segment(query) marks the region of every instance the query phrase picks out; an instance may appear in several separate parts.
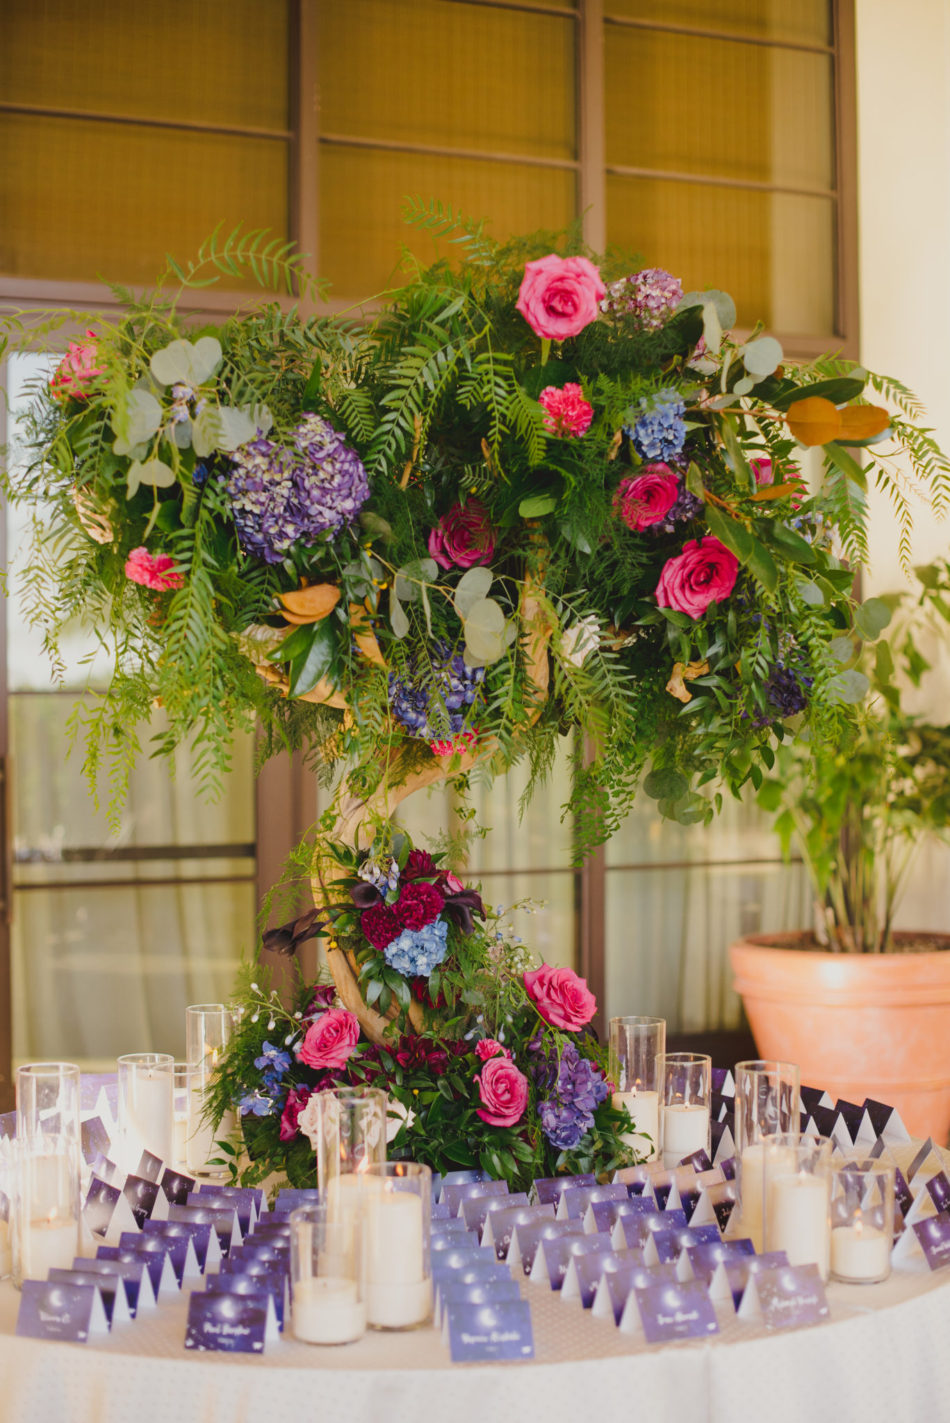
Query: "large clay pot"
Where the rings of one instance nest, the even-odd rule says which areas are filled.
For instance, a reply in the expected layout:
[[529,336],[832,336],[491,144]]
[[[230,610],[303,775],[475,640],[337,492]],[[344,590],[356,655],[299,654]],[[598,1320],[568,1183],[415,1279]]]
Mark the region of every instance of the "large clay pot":
[[803,1083],[827,1089],[834,1097],[860,1102],[867,1097],[895,1106],[911,1134],[947,1142],[950,1121],[950,936],[928,936],[946,942],[946,950],[878,955],[846,954],[788,947],[801,936],[776,934],[740,940],[730,947],[735,989],[741,996],[761,1057],[798,1063]]

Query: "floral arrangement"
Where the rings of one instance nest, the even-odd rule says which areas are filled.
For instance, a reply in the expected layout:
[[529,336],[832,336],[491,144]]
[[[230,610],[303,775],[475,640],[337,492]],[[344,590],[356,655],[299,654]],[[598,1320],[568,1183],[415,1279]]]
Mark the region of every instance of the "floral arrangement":
[[237,1109],[249,1160],[234,1176],[253,1184],[278,1171],[297,1185],[314,1184],[315,1094],[340,1085],[383,1086],[391,1097],[390,1157],[425,1161],[438,1171],[478,1166],[518,1188],[556,1171],[606,1170],[638,1159],[622,1137],[634,1129],[626,1111],[612,1108],[605,1053],[588,1028],[598,1006],[586,983],[567,967],[529,967],[529,956],[481,897],[400,833],[362,852],[338,843],[327,847],[342,872],[332,884],[330,900],[300,920],[266,935],[267,947],[291,954],[306,937],[323,931],[334,948],[352,954],[367,1001],[398,1011],[384,1043],[366,1041],[357,1016],[338,1004],[331,984],[301,984],[294,1004],[284,1007],[276,993],[250,981],[215,1091],[216,1113]]

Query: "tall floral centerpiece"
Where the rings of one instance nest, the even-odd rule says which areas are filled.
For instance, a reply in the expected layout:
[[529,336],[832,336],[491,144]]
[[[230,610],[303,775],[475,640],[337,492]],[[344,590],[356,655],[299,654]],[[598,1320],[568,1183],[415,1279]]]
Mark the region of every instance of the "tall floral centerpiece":
[[[7,477],[11,495],[37,503],[37,537],[27,574],[31,606],[54,653],[60,629],[80,617],[113,658],[113,680],[85,718],[89,770],[107,756],[127,767],[157,698],[167,720],[157,750],[193,743],[198,779],[212,788],[227,766],[232,732],[258,722],[266,752],[304,746],[319,773],[346,767],[307,862],[317,902],[312,923],[286,931],[291,943],[310,927],[321,931],[339,1007],[302,999],[280,1040],[240,1034],[228,1090],[241,1098],[247,1134],[278,1120],[289,1131],[297,1094],[326,1080],[305,1074],[370,1072],[373,1055],[309,1064],[314,1029],[374,1045],[387,1075],[422,1073],[466,1159],[484,1150],[475,1123],[508,1133],[514,1163],[543,1149],[524,1121],[554,1121],[542,1104],[574,1100],[565,1084],[601,1070],[589,1035],[553,1042],[545,1034],[579,1031],[547,1017],[537,1049],[527,972],[495,953],[486,920],[460,924],[446,868],[415,875],[391,819],[400,799],[422,785],[527,761],[533,785],[551,768],[560,736],[580,728],[592,753],[576,759],[568,805],[581,854],[614,832],[640,785],[662,814],[689,823],[711,818],[725,789],[760,784],[781,741],[804,732],[819,746],[841,738],[868,686],[843,637],[861,626],[851,587],[865,548],[865,493],[871,481],[885,488],[906,531],[906,478],[892,464],[904,455],[937,505],[946,497],[947,461],[908,415],[901,388],[833,357],[791,368],[776,340],[758,329],[733,337],[734,305],[721,291],[684,292],[674,276],[531,238],[499,245],[438,209],[415,209],[413,219],[452,241],[454,256],[421,270],[357,317],[304,317],[273,302],[210,326],[185,319],[180,294],[221,274],[301,286],[302,263],[259,233],[213,239],[187,267],[170,262],[160,287],[71,343],[52,381],[36,390],[25,462]],[[592,1120],[576,1149],[597,1138],[600,1086],[578,1088]],[[821,448],[823,473],[807,484],[798,468],[801,447]],[[434,1131],[435,1099],[401,1128],[407,1138]],[[478,1043],[503,1045],[482,1060]]]

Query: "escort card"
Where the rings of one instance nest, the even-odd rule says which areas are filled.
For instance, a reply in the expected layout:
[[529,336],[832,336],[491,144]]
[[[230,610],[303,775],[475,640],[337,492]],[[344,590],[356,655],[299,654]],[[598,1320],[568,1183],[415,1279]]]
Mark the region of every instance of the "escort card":
[[621,1182],[626,1185],[630,1195],[641,1195],[651,1179],[647,1164],[637,1166],[620,1168],[613,1173],[612,1183]]
[[512,1238],[512,1234],[516,1226],[547,1220],[554,1221],[555,1211],[553,1203],[543,1205],[507,1207],[488,1213],[482,1235],[482,1244],[492,1246],[498,1259],[503,1260],[507,1257]]
[[801,1086],[799,1095],[801,1103],[809,1113],[816,1107],[825,1108],[832,1108],[834,1103],[829,1093],[823,1089],[807,1086]]
[[518,1284],[509,1276],[505,1280],[480,1280],[472,1282],[455,1281],[450,1277],[440,1283],[440,1288],[436,1293],[434,1319],[436,1327],[445,1330],[448,1316],[454,1308],[461,1306],[482,1305],[521,1300]]
[[[840,1098],[835,1104],[835,1110],[844,1121],[847,1127],[852,1143],[857,1144],[861,1141],[866,1141],[869,1145],[874,1139],[874,1135],[869,1118],[865,1126],[864,1120],[865,1114],[863,1106]],[[862,1128],[864,1128],[866,1135],[861,1137]]]
[[207,1277],[206,1289],[210,1288],[210,1281],[217,1279],[224,1279],[234,1276],[258,1280],[261,1288],[269,1288],[273,1296],[279,1327],[283,1329],[289,1282],[289,1263],[251,1258],[237,1259],[232,1256],[223,1261],[220,1274]]
[[462,1201],[471,1197],[496,1196],[506,1196],[508,1192],[507,1181],[484,1180],[475,1182],[444,1184],[440,1197],[440,1202],[448,1205],[451,1216],[459,1215]]
[[148,1270],[142,1260],[130,1261],[109,1260],[98,1258],[77,1257],[73,1263],[73,1269],[115,1277],[123,1283],[131,1318],[136,1318],[140,1310],[146,1311],[155,1307],[156,1299]]
[[439,1300],[443,1289],[466,1286],[506,1285],[513,1283],[511,1275],[505,1266],[497,1263],[487,1264],[478,1263],[441,1271],[436,1270],[433,1274],[434,1295],[436,1322],[438,1322]]
[[699,1243],[691,1247],[687,1247],[685,1258],[693,1277],[699,1280],[708,1286],[719,1263],[727,1260],[753,1256],[755,1252],[752,1240],[743,1238],[726,1241],[720,1240],[715,1242]]
[[188,1200],[189,1196],[195,1189],[196,1184],[195,1179],[166,1167],[161,1178],[162,1190],[168,1202],[172,1204],[185,1204]]
[[227,1256],[231,1248],[241,1244],[242,1238],[236,1211],[232,1205],[221,1209],[194,1204],[200,1197],[192,1197],[186,1205],[169,1205],[168,1211],[169,1221],[189,1221],[212,1225],[216,1231],[222,1254]]
[[473,1197],[463,1201],[461,1207],[461,1219],[466,1227],[481,1236],[488,1214],[501,1209],[508,1209],[520,1206],[528,1207],[528,1197],[524,1192],[510,1193],[500,1197],[486,1196]]
[[84,1269],[53,1267],[48,1271],[48,1280],[52,1282],[96,1286],[99,1291],[110,1330],[114,1325],[131,1322],[131,1315],[123,1282],[114,1275],[103,1275],[99,1272]]
[[737,1312],[739,1318],[751,1322],[762,1322],[768,1329],[779,1329],[819,1323],[829,1318],[829,1309],[824,1286],[816,1264],[766,1268],[758,1272],[751,1272]]
[[913,1204],[913,1195],[907,1182],[899,1167],[895,1167],[895,1199],[900,1215],[906,1218]]
[[457,1249],[453,1248],[437,1252],[431,1258],[433,1278],[437,1279],[458,1269],[479,1268],[495,1268],[498,1263],[491,1247],[465,1247]]
[[708,1154],[705,1149],[700,1149],[683,1159],[683,1165],[688,1165],[693,1167],[696,1173],[704,1172],[712,1168],[712,1162]]
[[150,1250],[160,1250],[165,1252],[173,1269],[179,1287],[188,1279],[197,1279],[201,1273],[191,1235],[187,1233],[179,1236],[167,1234],[168,1222],[149,1223],[150,1229],[138,1236],[123,1234],[120,1238],[119,1247],[137,1249],[143,1252]]
[[[634,1290],[664,1283],[677,1284],[674,1266],[666,1265],[650,1267],[630,1261],[622,1261],[617,1269],[604,1270],[596,1289],[591,1310],[592,1317],[605,1320],[610,1319],[619,1328],[628,1301]],[[639,1316],[634,1303],[634,1312],[639,1328]]]
[[684,1226],[665,1230],[650,1232],[643,1243],[644,1261],[647,1265],[666,1263],[675,1263],[681,1253],[689,1247],[721,1242],[718,1227],[711,1225],[696,1227]]
[[605,1230],[612,1231],[620,1217],[654,1213],[655,1205],[652,1199],[639,1197],[628,1198],[622,1201],[596,1201],[589,1206],[583,1220],[585,1231],[589,1233]]
[[100,1118],[93,1117],[81,1123],[81,1146],[83,1157],[87,1164],[91,1165],[98,1155],[106,1156],[110,1148],[110,1138]]
[[243,1296],[258,1296],[263,1293],[270,1293],[273,1304],[278,1331],[282,1331],[284,1327],[287,1290],[287,1276],[273,1272],[256,1274],[239,1271],[208,1276],[205,1283],[206,1293],[225,1293]]
[[721,1233],[725,1232],[736,1205],[737,1189],[734,1181],[722,1181],[703,1188],[696,1206],[690,1218],[690,1224],[695,1226],[715,1224]]
[[736,1177],[736,1160],[734,1154],[723,1158],[721,1161],[717,1154],[716,1163],[722,1171],[724,1176],[727,1181],[734,1181]]
[[548,1284],[552,1290],[559,1290],[562,1286],[570,1259],[573,1255],[610,1254],[613,1249],[609,1235],[604,1233],[543,1238],[540,1243],[529,1278],[533,1283]]
[[257,1224],[253,1232],[253,1238],[258,1241],[269,1241],[273,1242],[290,1241],[292,1230],[289,1219],[279,1218],[273,1219],[268,1215]]
[[433,1201],[431,1208],[431,1221],[450,1219],[450,1213],[447,1205],[443,1205],[440,1201]]
[[589,1187],[579,1187],[565,1191],[561,1194],[556,1214],[557,1220],[583,1219],[589,1205],[598,1202],[626,1202],[630,1199],[625,1183],[615,1183],[608,1185]]
[[292,1210],[309,1205],[316,1205],[319,1201],[319,1191],[315,1188],[284,1188],[279,1191],[275,1203],[275,1210]]
[[944,1171],[940,1171],[926,1183],[926,1189],[938,1211],[946,1211],[950,1205],[950,1181]]
[[[624,1243],[629,1246],[644,1247],[649,1234],[681,1227],[686,1229],[687,1223],[685,1212],[681,1209],[648,1212],[631,1216],[620,1216],[617,1224],[622,1227],[624,1234]],[[633,1239],[627,1222],[633,1222],[634,1230]]]
[[23,1280],[16,1329],[17,1336],[53,1339],[63,1341],[86,1342],[88,1338],[107,1335],[109,1328],[99,1284]]
[[259,1293],[245,1296],[227,1293],[192,1293],[190,1297],[184,1348],[202,1351],[216,1350],[230,1352],[262,1353],[266,1343],[277,1339],[278,1333],[272,1295],[266,1290]]
[[[648,1343],[660,1343],[678,1339],[704,1337],[720,1332],[713,1304],[706,1289],[698,1282],[653,1284],[647,1288],[635,1290],[625,1310],[625,1315],[635,1302],[644,1335]],[[622,1316],[621,1330],[625,1322]]]
[[460,1305],[448,1313],[448,1334],[452,1362],[494,1361],[533,1358],[534,1344],[530,1309],[527,1302],[520,1300],[500,1303]]
[[211,1225],[192,1221],[146,1221],[144,1228],[144,1235],[170,1241],[189,1239],[192,1243],[195,1267],[192,1272],[186,1252],[187,1273],[183,1278],[193,1278],[195,1274],[203,1274],[209,1269],[217,1269],[220,1265],[222,1257],[216,1234]]
[[576,1301],[585,1309],[591,1308],[599,1282],[606,1271],[616,1273],[624,1264],[643,1264],[643,1252],[635,1249],[626,1249],[618,1252],[574,1256],[570,1259],[560,1294],[562,1302]]
[[160,1182],[164,1168],[164,1164],[161,1159],[145,1149],[142,1154],[134,1175],[156,1183]]
[[[488,1172],[478,1168],[464,1168],[447,1172],[441,1177],[443,1192],[445,1186],[450,1185],[472,1184],[491,1180]],[[443,1195],[440,1191],[440,1200]]]
[[750,1277],[764,1270],[788,1266],[789,1262],[785,1251],[775,1251],[762,1254],[736,1255],[725,1258],[718,1263],[707,1286],[712,1300],[729,1301],[737,1312]]
[[[538,1178],[533,1182],[531,1194],[535,1203],[542,1205],[552,1204],[556,1207],[563,1191],[577,1186],[595,1186],[597,1183],[595,1174],[590,1173],[582,1173],[572,1176],[560,1176],[552,1178]],[[614,1177],[620,1176],[619,1171]]]
[[197,1194],[193,1194],[185,1204],[189,1207],[203,1209],[211,1209],[224,1211],[233,1210],[237,1219],[240,1237],[248,1236],[256,1226],[257,1218],[254,1206],[251,1201],[238,1199],[216,1193],[201,1191]]
[[[888,1145],[897,1145],[904,1144],[910,1141],[911,1137],[898,1112],[894,1109],[868,1099],[865,1103],[865,1107],[868,1112],[876,1131]],[[883,1121],[883,1126],[878,1125]]]
[[916,1181],[918,1176],[925,1178],[935,1174],[943,1169],[943,1160],[932,1139],[928,1137],[912,1160],[907,1170],[906,1177],[912,1188],[916,1189],[922,1182]]
[[236,1186],[205,1182],[198,1185],[198,1195],[202,1197],[209,1195],[218,1196],[236,1202],[240,1202],[251,1206],[255,1220],[260,1220],[262,1216],[267,1215],[264,1193],[262,1188]]
[[243,1268],[243,1262],[250,1260],[269,1263],[272,1269],[280,1269],[286,1273],[290,1272],[290,1244],[282,1240],[256,1240],[252,1235],[245,1243],[232,1249],[222,1262],[221,1269],[225,1270],[232,1260],[239,1268]]
[[476,1232],[463,1230],[459,1232],[444,1233],[433,1230],[430,1239],[431,1251],[436,1252],[452,1249],[479,1248],[479,1238]]
[[128,1202],[137,1227],[142,1229],[146,1221],[153,1218],[157,1220],[167,1216],[168,1204],[158,1182],[141,1177],[128,1176],[123,1187],[123,1194]]
[[950,1213],[943,1211],[924,1220],[912,1223],[905,1231],[894,1248],[892,1258],[896,1264],[910,1262],[922,1251],[931,1271],[942,1269],[950,1265]]
[[149,1277],[152,1293],[157,1302],[165,1297],[178,1293],[179,1288],[173,1265],[164,1246],[156,1251],[151,1242],[136,1236],[134,1246],[98,1246],[96,1258],[121,1264],[134,1264],[144,1267]]
[[433,1233],[438,1233],[444,1236],[460,1235],[469,1233],[470,1229],[464,1217],[453,1216],[449,1218],[433,1222]]
[[111,1245],[119,1245],[122,1234],[137,1231],[139,1227],[127,1198],[119,1187],[93,1176],[83,1209],[85,1222],[92,1234]]
[[530,1277],[542,1241],[546,1239],[583,1236],[585,1232],[582,1223],[577,1221],[558,1222],[552,1218],[537,1218],[537,1208],[535,1208],[535,1216],[532,1220],[516,1223],[512,1231],[510,1244],[505,1258],[509,1267],[515,1271]]

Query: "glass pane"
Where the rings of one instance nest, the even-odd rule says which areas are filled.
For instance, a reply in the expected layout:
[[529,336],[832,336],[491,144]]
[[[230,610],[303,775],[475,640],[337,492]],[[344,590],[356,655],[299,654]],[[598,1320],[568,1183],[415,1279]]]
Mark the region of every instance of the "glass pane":
[[833,29],[831,0],[734,0],[719,0],[713,7],[705,0],[605,0],[605,12],[610,15],[758,36],[782,41],[828,45],[832,43]]
[[[476,811],[475,825],[491,827],[489,835],[473,843],[470,859],[473,871],[488,873],[494,870],[568,868],[572,855],[572,827],[570,818],[562,820],[563,808],[570,794],[570,744],[565,740],[550,777],[545,782],[531,781],[528,763],[519,764],[491,785],[472,779],[470,801]],[[530,783],[532,794],[522,816],[520,801]]]
[[483,896],[491,906],[508,908],[524,898],[534,901],[533,908],[514,911],[504,922],[510,924],[534,955],[549,964],[575,967],[575,940],[574,915],[575,877],[569,873],[549,874],[524,874],[503,876],[487,874],[478,876]]
[[[608,29],[605,55],[607,163],[816,188],[831,188],[833,181],[833,74],[831,56],[616,27]],[[637,103],[626,102],[633,81],[636,87]]]
[[606,969],[608,1015],[642,1014],[665,1017],[671,1032],[735,1028],[740,1020],[740,1001],[732,989],[727,946],[744,933],[798,928],[811,922],[811,901],[804,869],[799,866],[766,865],[720,868],[697,866],[688,870],[613,871],[607,874],[606,907]]
[[606,860],[608,867],[689,863],[700,863],[711,860],[749,860],[762,858],[779,859],[780,845],[771,829],[771,820],[752,803],[737,802],[726,794],[721,812],[708,828],[701,825],[685,826],[659,816],[654,802],[641,793],[632,812],[606,846]]
[[190,121],[284,129],[287,125],[287,0],[228,0],[226,16],[216,0],[162,0],[161,5],[131,4],[126,0],[99,0],[95,6],[75,4],[74,0],[3,0],[3,44],[0,48],[0,90],[7,101],[34,105]]
[[574,172],[498,163],[326,146],[321,150],[320,177],[321,242],[320,275],[332,280],[336,293],[350,300],[366,299],[400,279],[395,267],[403,244],[424,261],[433,261],[438,252],[431,238],[403,225],[400,214],[407,193],[436,198],[475,217],[490,217],[489,235],[500,238],[541,228],[561,229],[573,219],[575,184]]
[[332,133],[463,148],[568,158],[574,157],[574,20],[435,0],[351,0],[320,6],[319,51],[322,129]]
[[183,1057],[185,1007],[191,1003],[228,1001],[242,950],[250,949],[255,909],[253,885],[233,885],[121,890],[81,887],[74,890],[18,893],[13,926],[13,1050],[15,1059],[59,1059],[109,1066],[121,1052],[159,1050]]
[[275,236],[285,234],[287,221],[287,145],[281,140],[261,140],[5,114],[0,119],[0,269],[9,275],[79,281],[155,282],[168,251],[182,260],[193,255],[217,226],[270,227]]
[[638,254],[644,265],[662,266],[680,277],[686,290],[717,287],[730,293],[736,301],[739,325],[750,325],[761,318],[773,331],[830,336],[834,334],[834,207],[832,199],[783,196],[698,184],[624,178],[608,178],[608,242]]

